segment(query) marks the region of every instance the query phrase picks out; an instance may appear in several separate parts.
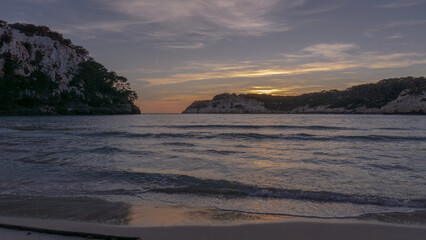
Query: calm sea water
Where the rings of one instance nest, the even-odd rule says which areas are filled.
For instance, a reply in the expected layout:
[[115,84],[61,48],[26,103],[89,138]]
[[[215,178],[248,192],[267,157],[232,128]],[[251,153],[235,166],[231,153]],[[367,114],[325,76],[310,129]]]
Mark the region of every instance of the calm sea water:
[[112,116],[9,117],[0,117],[0,196],[86,197],[125,202],[136,205],[150,204],[207,207],[248,212],[319,217],[345,217],[361,215],[365,213],[411,211],[426,208],[426,116],[342,115],[157,115],[152,115]]

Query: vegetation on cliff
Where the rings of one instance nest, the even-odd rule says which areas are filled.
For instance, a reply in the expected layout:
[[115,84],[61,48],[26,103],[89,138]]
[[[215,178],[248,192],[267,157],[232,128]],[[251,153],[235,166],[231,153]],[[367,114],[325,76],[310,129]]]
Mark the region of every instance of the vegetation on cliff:
[[297,107],[306,106],[313,108],[322,105],[331,108],[338,108],[353,109],[364,106],[368,108],[381,108],[389,102],[396,99],[402,91],[406,89],[409,90],[409,94],[420,94],[421,92],[426,90],[426,79],[423,77],[406,77],[404,78],[395,78],[382,80],[376,83],[365,84],[354,86],[342,91],[336,90],[323,91],[319,92],[304,94],[297,96],[279,96],[252,94],[245,94],[239,95],[248,98],[255,99],[264,103],[266,107],[275,111],[289,111]]
[[[60,76],[53,74],[58,80],[54,81],[43,63],[46,53],[39,50],[34,50],[35,46],[27,42],[23,44],[29,54],[34,53],[31,61],[25,60],[6,51],[0,54],[0,82],[0,115],[64,114],[109,114],[140,113],[140,109],[132,103],[138,98],[136,92],[131,90],[130,86],[125,77],[119,76],[114,72],[108,71],[104,66],[88,56],[88,51],[82,47],[73,45],[70,39],[64,39],[62,35],[52,31],[46,27],[29,24],[7,24],[1,20],[0,27],[8,27],[19,31],[27,36],[45,36],[73,50],[84,60],[75,65],[77,70],[71,73],[64,73],[68,76],[73,76],[72,80],[68,82],[66,86],[60,86],[62,80]],[[0,37],[0,49],[4,44],[8,44],[13,40],[10,31],[5,31]],[[30,66],[31,72],[27,67]]]
[[[414,96],[419,96],[421,106],[416,110],[406,110],[411,113],[426,113],[424,110],[426,100],[424,97],[426,90],[426,79],[423,77],[406,77],[402,78],[395,78],[382,80],[376,83],[364,84],[351,87],[345,90],[333,90],[310,93],[294,96],[278,96],[262,94],[234,94],[224,93],[214,96],[212,100],[208,101],[196,101],[183,112],[200,112],[200,108],[215,107],[218,103],[238,97],[248,99],[253,99],[261,102],[267,111],[278,113],[306,112],[304,109],[308,109],[307,112],[326,112],[330,113],[334,112],[338,113],[367,113],[369,112],[361,109],[377,109],[377,111],[368,111],[378,113],[381,108],[400,97],[405,90],[405,95]],[[294,111],[299,108],[304,108],[301,110]],[[401,110],[395,110],[396,113]]]
[[[18,30],[28,36],[45,36],[57,41],[61,44],[69,47],[73,49],[78,53],[83,56],[86,57],[90,54],[89,53],[84,47],[76,45],[74,45],[70,39],[67,39],[63,37],[63,35],[57,32],[53,31],[48,27],[44,26],[37,26],[33,24],[20,23],[16,23],[7,25],[13,29],[14,29]],[[4,21],[0,20],[3,24],[8,24]]]

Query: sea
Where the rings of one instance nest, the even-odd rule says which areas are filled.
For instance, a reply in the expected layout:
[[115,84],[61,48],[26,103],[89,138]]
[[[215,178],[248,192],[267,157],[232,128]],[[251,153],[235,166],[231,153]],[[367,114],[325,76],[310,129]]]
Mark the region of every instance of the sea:
[[236,212],[319,218],[342,218],[355,217],[370,213],[409,212],[426,209],[426,116],[414,115],[326,115],[306,114],[292,115],[280,114],[143,114],[139,115],[98,116],[56,116],[0,117],[0,199],[51,198],[71,199],[76,198],[97,199],[134,205],[158,205],[209,208]]

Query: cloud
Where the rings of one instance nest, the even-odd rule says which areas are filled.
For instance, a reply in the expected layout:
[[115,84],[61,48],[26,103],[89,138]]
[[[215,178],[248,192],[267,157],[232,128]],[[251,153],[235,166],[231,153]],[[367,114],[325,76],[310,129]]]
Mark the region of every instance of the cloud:
[[141,23],[137,21],[119,20],[121,21],[107,22],[97,22],[87,23],[83,25],[74,26],[76,30],[78,30],[86,32],[97,31],[102,31],[114,33],[119,33],[125,31],[125,28],[132,26],[136,26]]
[[404,1],[400,1],[386,4],[378,6],[380,8],[396,8],[409,7],[421,4],[425,2],[426,1],[410,1],[406,0]]
[[302,59],[311,58],[316,58],[339,59],[347,57],[349,56],[348,51],[358,48],[355,44],[346,44],[340,43],[332,44],[320,43],[322,44],[317,44],[309,46],[303,49],[297,54],[281,54],[286,58],[291,61],[293,61],[302,58]]
[[166,48],[183,49],[198,49],[204,47],[204,44],[200,42],[195,42],[197,43],[188,44],[184,43],[170,44],[165,46]]
[[342,7],[344,5],[340,3],[338,4],[328,5],[320,6],[315,8],[298,10],[294,12],[298,15],[305,16],[323,13],[332,11]]
[[49,3],[54,3],[58,1],[56,0],[18,0],[20,1],[32,3],[42,4]]
[[371,37],[373,37],[376,32],[382,31],[388,29],[402,27],[408,27],[413,26],[422,25],[426,24],[426,20],[402,20],[398,21],[393,21],[389,23],[381,25],[375,26],[377,27],[370,28],[364,31],[364,36]]
[[402,34],[398,33],[391,35],[386,38],[390,39],[399,39],[404,37]]
[[358,68],[375,69],[403,68],[415,65],[426,63],[426,54],[423,53],[407,52],[398,53],[398,52],[388,54],[375,51],[360,51],[360,47],[354,44],[341,43],[329,44],[322,43],[309,46],[303,49],[296,54],[282,54],[288,62],[295,62],[301,64],[294,65],[305,71],[332,71]]
[[119,1],[108,1],[111,8],[124,14],[132,16],[137,19],[143,20],[147,23],[155,23],[179,25],[181,23],[189,24],[189,28],[186,26],[179,27],[187,31],[190,29],[195,32],[203,31],[210,27],[216,27],[226,31],[236,31],[237,34],[254,35],[270,32],[279,31],[286,28],[283,23],[278,23],[268,17],[278,8],[290,9],[303,4],[305,0],[265,0],[261,1],[255,0],[214,0],[210,1],[196,0],[121,0]]
[[359,46],[351,43],[336,43],[332,44],[324,43],[319,43],[304,48],[292,54],[280,54],[281,58],[273,59],[250,61],[238,61],[221,63],[209,62],[202,63],[192,62],[184,62],[182,66],[172,69],[166,76],[146,78],[141,78],[138,80],[149,81],[151,86],[160,85],[166,85],[196,81],[202,81],[216,79],[227,79],[229,83],[243,79],[256,78],[262,78],[262,82],[269,78],[276,77],[294,76],[313,73],[328,72],[332,73],[358,69],[387,69],[404,68],[416,65],[426,64],[426,54],[410,52],[392,53],[388,54],[376,51],[361,51]]
[[261,36],[272,33],[288,31],[292,28],[286,20],[286,16],[294,9],[303,5],[307,0],[209,0],[92,0],[88,1],[98,6],[99,10],[109,15],[111,19],[103,19],[93,20],[83,24],[69,26],[75,35],[81,36],[85,33],[98,33],[99,35],[111,33],[122,33],[121,42],[127,35],[129,40],[142,42],[146,44],[161,46],[165,48],[196,49],[218,40],[238,36]]
[[233,79],[252,78],[265,78],[277,76],[290,76],[316,72],[321,72],[336,71],[356,67],[358,66],[348,62],[338,62],[326,63],[314,62],[316,63],[303,64],[295,66],[290,66],[286,67],[280,66],[260,67],[253,68],[241,66],[239,70],[214,70],[202,72],[192,72],[172,74],[166,77],[158,78],[141,78],[138,80],[146,81],[150,81],[152,85],[164,85],[187,82],[190,81],[196,81],[216,79],[228,79],[229,81],[233,81]]

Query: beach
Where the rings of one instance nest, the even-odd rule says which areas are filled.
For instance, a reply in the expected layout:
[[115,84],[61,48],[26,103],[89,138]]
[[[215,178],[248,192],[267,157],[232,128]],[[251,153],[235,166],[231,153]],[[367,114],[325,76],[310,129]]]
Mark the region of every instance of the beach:
[[0,10],[0,240],[279,240],[426,240],[426,16],[426,0],[332,1],[286,0],[18,0],[2,0]]
[[[159,240],[174,239],[178,240],[195,239],[215,240],[218,239],[225,240],[244,239],[248,240],[263,239],[292,239],[296,240],[321,239],[336,240],[340,239],[355,240],[364,239],[385,240],[402,239],[419,240],[423,239],[426,234],[426,226],[398,225],[356,221],[352,220],[320,220],[290,219],[283,222],[275,223],[251,224],[224,226],[173,226],[151,227],[142,227],[105,225],[90,223],[74,222],[59,220],[42,220],[15,218],[10,218],[0,217],[0,223],[4,223],[28,227],[58,231],[81,232],[92,234],[104,235],[106,239],[123,239],[138,238],[146,240]],[[0,235],[1,239],[27,240],[46,239],[70,240],[87,239],[82,237],[66,236],[59,234],[51,234],[39,233],[27,230],[15,230],[0,228]]]
[[[44,117],[2,117],[0,124],[0,221],[5,228],[0,228],[0,239],[77,239],[90,233],[91,238],[117,239],[121,236],[145,239],[411,239],[423,239],[426,234],[425,165],[426,130],[423,116],[341,115],[153,115],[136,116],[66,116]],[[72,232],[71,236],[61,236],[65,233]]]
[[[305,218],[279,215],[261,214],[255,214],[204,208],[168,206],[131,206],[127,208],[117,208],[118,204],[114,205],[101,204],[97,201],[88,201],[78,207],[75,202],[66,206],[73,206],[68,215],[62,214],[66,209],[58,209],[58,199],[48,202],[53,206],[49,209],[38,206],[29,207],[24,205],[18,207],[21,211],[10,215],[21,215],[17,217],[0,217],[0,239],[11,240],[80,240],[89,239],[134,240],[139,239],[150,240],[177,239],[175,240],[208,239],[232,240],[237,239],[253,240],[258,239],[292,239],[296,240],[313,239],[344,239],[353,240],[364,239],[385,240],[400,239],[421,240],[426,234],[426,211],[406,213],[371,214],[356,218],[336,219]],[[72,220],[86,211],[90,212],[84,220]],[[34,216],[49,216],[41,219]],[[28,214],[22,214],[27,210]]]

